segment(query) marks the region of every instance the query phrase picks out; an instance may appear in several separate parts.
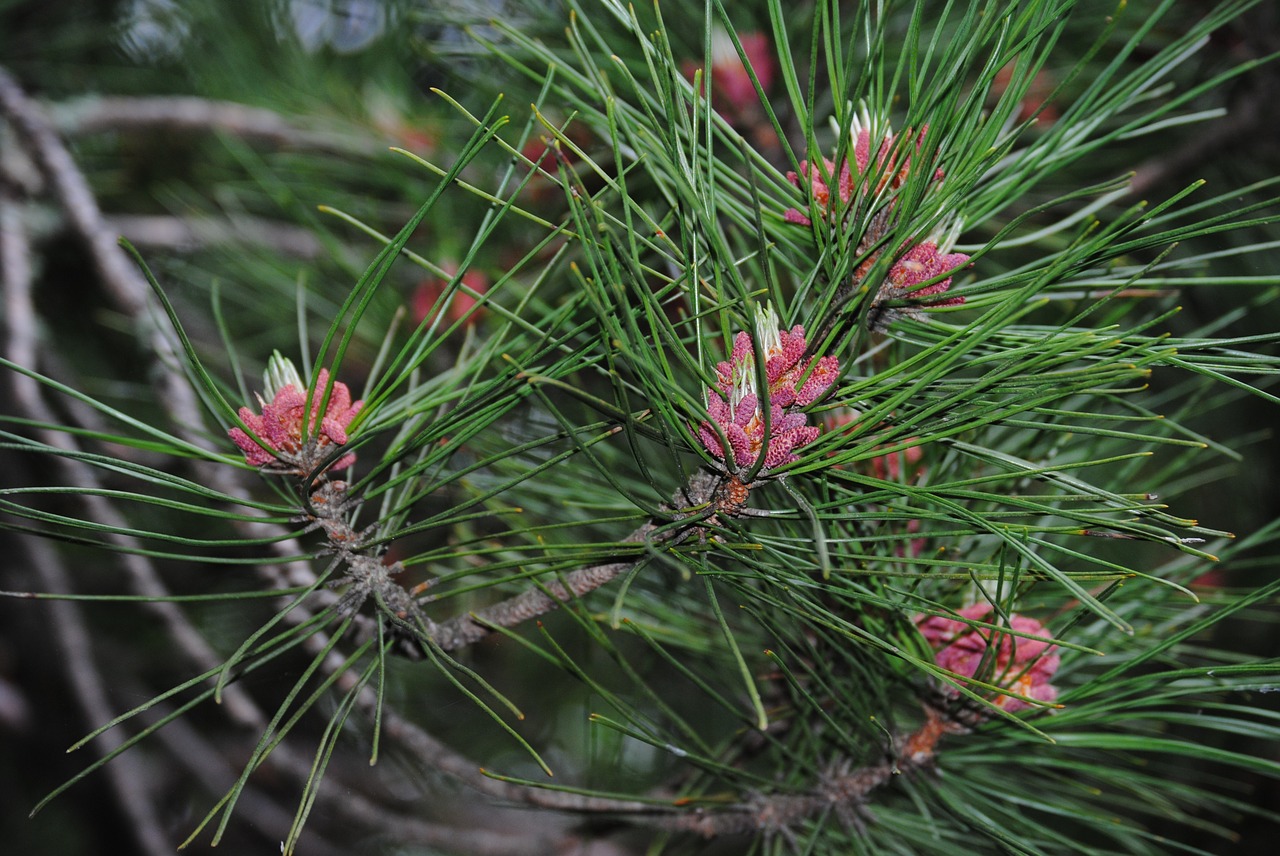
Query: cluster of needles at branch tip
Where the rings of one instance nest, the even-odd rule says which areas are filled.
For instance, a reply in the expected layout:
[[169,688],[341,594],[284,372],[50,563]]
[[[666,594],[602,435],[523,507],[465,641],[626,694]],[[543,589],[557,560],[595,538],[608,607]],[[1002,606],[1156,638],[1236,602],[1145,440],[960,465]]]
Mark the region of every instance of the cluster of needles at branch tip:
[[392,578],[404,569],[397,563],[387,565],[380,555],[371,555],[367,542],[370,531],[356,531],[348,518],[354,504],[346,481],[328,479],[331,473],[351,467],[357,456],[349,451],[327,465],[326,461],[349,440],[347,429],[364,404],[353,400],[347,384],[335,381],[329,389],[329,372],[321,369],[308,407],[306,386],[292,362],[275,351],[264,374],[264,395],[258,396],[261,414],[242,407],[238,415],[253,434],[236,427],[229,430],[230,437],[245,455],[246,462],[272,474],[292,476],[311,485],[298,521],[307,523],[307,531],[322,530],[328,542],[324,551],[339,557],[345,569],[344,575],[332,585],[348,587],[337,607],[339,614],[352,615],[371,597],[392,624],[416,636],[419,626],[429,626],[410,594]]

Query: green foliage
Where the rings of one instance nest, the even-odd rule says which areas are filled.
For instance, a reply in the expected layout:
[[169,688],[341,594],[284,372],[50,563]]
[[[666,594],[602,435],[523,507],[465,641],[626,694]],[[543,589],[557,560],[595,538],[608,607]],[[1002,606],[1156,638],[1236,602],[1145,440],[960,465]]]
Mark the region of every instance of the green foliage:
[[[722,4],[696,9],[567,0],[472,22],[386,11],[388,32],[416,30],[421,56],[446,79],[417,116],[382,122],[395,153],[367,155],[376,108],[411,102],[375,50],[315,63],[275,25],[189,11],[200,35],[185,45],[193,91],[296,113],[279,147],[235,129],[184,143],[202,164],[155,196],[180,217],[296,221],[317,238],[301,259],[250,244],[135,261],[154,266],[111,311],[147,366],[106,384],[54,316],[39,333],[22,323],[31,285],[9,277],[5,366],[20,392],[0,434],[24,478],[0,489],[0,526],[59,545],[75,590],[38,595],[93,603],[115,599],[161,610],[176,644],[138,703],[133,687],[87,739],[124,734],[37,807],[52,804],[193,717],[208,735],[210,701],[256,735],[233,771],[210,777],[185,843],[235,841],[240,814],[276,804],[259,779],[284,774],[292,819],[265,832],[288,852],[307,852],[304,825],[321,826],[317,846],[346,846],[345,821],[426,853],[537,853],[600,836],[625,853],[1210,853],[1247,816],[1275,822],[1231,777],[1274,783],[1280,764],[1258,751],[1280,727],[1266,700],[1280,669],[1228,636],[1274,607],[1278,583],[1205,587],[1210,567],[1253,569],[1275,557],[1275,522],[1237,533],[1230,515],[1196,502],[1203,484],[1229,478],[1259,439],[1200,419],[1245,400],[1274,406],[1278,334],[1238,332],[1243,316],[1267,308],[1280,281],[1225,263],[1275,257],[1276,179],[1224,191],[1190,179],[1136,200],[1134,160],[1187,127],[1214,127],[1217,92],[1264,69],[1260,55],[1219,68],[1192,64],[1256,3],[1225,2],[1193,21],[1177,3],[1133,4],[1104,17],[1074,2]],[[525,834],[526,814],[462,820],[455,785],[550,818]],[[274,351],[298,365],[297,416],[282,417],[280,365],[256,382]],[[791,398],[778,393],[777,339],[798,324],[804,358],[787,363]],[[1178,318],[1178,295],[1242,293],[1189,323]],[[903,259],[924,245],[951,262],[913,278]],[[126,184],[91,170],[102,204],[127,204]],[[123,156],[99,140],[83,143],[81,169]],[[409,804],[381,795],[401,775],[421,794]],[[835,363],[839,374],[809,401],[798,392]],[[773,463],[785,431],[818,429]],[[73,364],[31,356],[33,335]],[[16,591],[56,588],[48,575],[5,586]],[[782,316],[781,331],[755,327],[767,306]],[[236,44],[245,55],[218,74],[216,58]],[[743,458],[737,428],[765,439]],[[336,420],[347,387],[364,404]],[[301,92],[350,113],[323,116]],[[260,467],[245,460],[263,448],[283,453]]]

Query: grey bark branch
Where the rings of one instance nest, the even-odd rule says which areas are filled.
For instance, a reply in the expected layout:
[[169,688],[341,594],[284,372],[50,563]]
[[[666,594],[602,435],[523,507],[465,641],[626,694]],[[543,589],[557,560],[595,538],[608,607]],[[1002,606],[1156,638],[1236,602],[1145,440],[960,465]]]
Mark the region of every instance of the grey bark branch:
[[[436,625],[432,632],[432,640],[445,651],[452,651],[481,640],[493,632],[494,627],[510,628],[550,612],[561,605],[606,585],[635,566],[637,561],[629,560],[582,568],[565,575],[563,584],[560,580],[550,581],[542,588],[534,588],[478,611],[458,616]],[[720,477],[700,470],[672,497],[671,506],[676,509],[697,507],[711,502],[721,484]],[[657,544],[684,538],[690,529],[683,526],[662,531],[652,519],[623,539],[624,543],[646,543]]]
[[899,776],[920,772],[935,765],[937,744],[945,735],[966,732],[965,726],[934,708],[927,705],[925,722],[913,732],[894,738],[894,756],[883,761],[848,770],[831,772],[820,776],[816,787],[804,793],[763,794],[731,807],[690,811],[651,818],[652,825],[669,830],[691,832],[708,838],[747,833],[790,834],[793,827],[803,821],[830,813],[847,826],[860,828],[863,822],[864,806],[870,794]]
[[[493,627],[510,628],[550,612],[575,598],[580,597],[605,585],[635,566],[636,561],[621,561],[578,569],[565,575],[563,583],[558,580],[547,583],[544,589],[532,588],[501,602],[474,612],[457,616],[435,626],[432,633],[433,640],[443,650],[452,651],[477,642],[491,634]],[[651,522],[643,525],[623,541],[630,543],[639,543],[651,539],[656,526]]]
[[[30,302],[31,270],[25,236],[14,205],[0,193],[0,268],[5,292],[6,356],[17,363],[29,366],[34,358],[34,327]],[[66,678],[85,718],[92,723],[110,720],[113,712],[104,683],[95,663],[94,646],[77,605],[68,601],[56,601],[48,605],[54,619],[49,623],[60,647]],[[161,856],[172,852],[154,807],[143,786],[146,780],[140,760],[126,754],[107,768],[122,809],[129,818],[137,843],[149,856]],[[30,562],[44,589],[57,592],[69,591],[67,575],[54,551],[45,543],[29,538],[23,540]],[[36,420],[42,418],[37,381],[23,376],[13,375],[13,400]],[[94,740],[97,747],[104,755],[119,747],[124,738],[109,732]]]
[[27,150],[37,162],[60,202],[75,230],[87,244],[98,273],[115,300],[135,317],[146,318],[148,286],[107,229],[92,191],[57,132],[35,103],[29,99],[15,79],[0,67],[0,112],[11,124]]
[[187,96],[153,97],[93,97],[54,105],[48,109],[59,130],[70,135],[118,131],[145,131],[158,133],[223,131],[243,138],[259,140],[273,146],[312,149],[359,156],[368,156],[385,150],[385,146],[366,136],[302,128],[274,111],[233,102],[219,101]]
[[157,215],[109,215],[105,224],[110,231],[123,235],[138,247],[152,247],[187,252],[215,245],[238,244],[267,247],[280,253],[304,259],[315,259],[322,255],[324,249],[311,231],[285,224],[259,219],[222,220],[209,217],[191,218]]

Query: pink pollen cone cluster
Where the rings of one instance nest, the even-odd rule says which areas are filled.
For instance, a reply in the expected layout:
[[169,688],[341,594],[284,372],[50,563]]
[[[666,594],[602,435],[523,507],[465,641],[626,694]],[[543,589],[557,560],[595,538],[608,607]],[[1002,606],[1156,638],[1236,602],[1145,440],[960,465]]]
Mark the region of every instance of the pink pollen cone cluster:
[[[975,677],[987,654],[992,639],[998,636],[998,647],[990,664],[991,672],[978,677],[986,682],[1002,687],[1012,693],[1039,701],[1050,702],[1057,698],[1057,690],[1050,682],[1059,665],[1059,655],[1053,649],[1052,635],[1038,620],[1014,614],[1010,616],[1009,629],[1030,638],[983,628],[975,628],[961,621],[939,616],[917,617],[918,628],[927,641],[938,650],[935,659],[937,665],[961,677]],[[960,617],[972,620],[985,620],[993,608],[989,603],[976,603],[958,610]],[[1000,695],[992,703],[1006,711],[1013,712],[1031,707],[1029,703],[1009,695]]]
[[[802,177],[808,181],[810,197],[815,201],[818,211],[830,215],[840,210],[831,206],[831,191],[835,188],[842,206],[847,205],[852,198],[853,180],[847,161],[842,164],[838,172],[834,163],[824,157],[822,169],[806,160],[801,162],[799,174],[789,170],[786,176],[790,182],[798,187],[803,187]],[[786,222],[802,225],[811,225],[811,219],[798,209],[792,208],[783,213]],[[829,182],[835,181],[834,188]]]
[[[348,440],[347,427],[363,406],[363,401],[353,401],[346,383],[334,382],[322,417],[319,409],[329,382],[328,370],[320,369],[307,421],[308,439],[303,439],[303,422],[307,412],[306,389],[294,383],[287,383],[277,389],[271,402],[264,402],[260,396],[261,416],[245,407],[239,409],[240,418],[260,441],[262,446],[240,428],[229,429],[230,438],[244,452],[247,463],[256,466],[283,463],[292,471],[306,474],[328,451],[327,447],[344,445]],[[343,470],[355,462],[355,453],[347,453],[333,463],[329,470]]]
[[[921,298],[946,292],[951,284],[951,276],[922,288],[915,288],[921,283],[946,273],[952,273],[968,263],[970,257],[964,254],[940,252],[936,242],[927,241],[910,247],[898,260],[889,271],[887,282],[881,287],[881,296],[892,298]],[[955,296],[928,302],[930,306],[947,306],[964,304],[964,296]]]
[[[708,411],[712,421],[700,424],[699,435],[707,451],[736,471],[752,467],[763,452],[762,467],[766,470],[799,460],[793,451],[817,439],[819,428],[808,425],[804,414],[791,409],[807,406],[825,394],[838,376],[838,361],[832,356],[804,359],[807,346],[804,328],[798,325],[788,332],[778,329],[776,315],[770,309],[757,313],[757,336],[765,363],[766,391],[770,417],[769,432],[766,438],[762,398],[758,389],[752,338],[746,331],[737,334],[730,360],[717,364],[717,387],[708,391]],[[721,439],[721,431],[728,444],[727,451]]]
[[[795,186],[803,188],[807,178],[809,192],[819,211],[829,216],[837,215],[842,208],[850,203],[856,183],[855,176],[867,174],[871,163],[871,144],[870,129],[863,128],[856,131],[854,146],[854,164],[856,171],[851,170],[848,160],[843,161],[838,169],[832,161],[824,158],[822,168],[803,160],[799,173],[790,171],[785,176]],[[875,156],[880,175],[874,192],[879,192],[887,184],[893,189],[898,189],[905,183],[910,173],[910,156],[903,156],[899,167],[894,150],[900,135],[886,135],[882,140]],[[802,210],[791,208],[783,214],[787,222],[803,225],[811,225],[811,219]],[[927,130],[925,125],[916,137],[917,150],[923,141]],[[832,206],[832,189],[838,194],[840,207]],[[934,181],[943,179],[942,169],[936,169],[934,175]],[[911,135],[909,130],[903,134]]]

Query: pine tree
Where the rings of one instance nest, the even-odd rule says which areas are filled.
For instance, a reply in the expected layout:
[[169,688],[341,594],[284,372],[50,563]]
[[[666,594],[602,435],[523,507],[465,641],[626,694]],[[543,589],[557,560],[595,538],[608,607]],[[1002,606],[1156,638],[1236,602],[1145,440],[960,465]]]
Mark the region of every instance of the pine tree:
[[[256,11],[138,2],[112,10],[115,44],[140,71],[103,75],[111,96],[79,92],[58,44],[104,47],[103,34],[8,11],[17,28],[66,36],[0,70],[6,408],[0,523],[18,537],[5,614],[51,655],[89,729],[74,773],[34,805],[42,813],[87,810],[76,795],[105,783],[141,853],[202,846],[295,853],[1206,853],[1276,821],[1256,789],[1274,786],[1277,662],[1244,635],[1274,609],[1275,520],[1239,526],[1223,496],[1268,473],[1265,434],[1222,418],[1276,405],[1277,333],[1249,326],[1274,313],[1277,182],[1266,157],[1206,183],[1184,169],[1265,128],[1266,59],[1247,34],[1268,12],[1256,2],[1094,4],[1069,0],[685,5],[563,1],[470,8],[284,2]],[[32,719],[57,702],[23,683]]]

